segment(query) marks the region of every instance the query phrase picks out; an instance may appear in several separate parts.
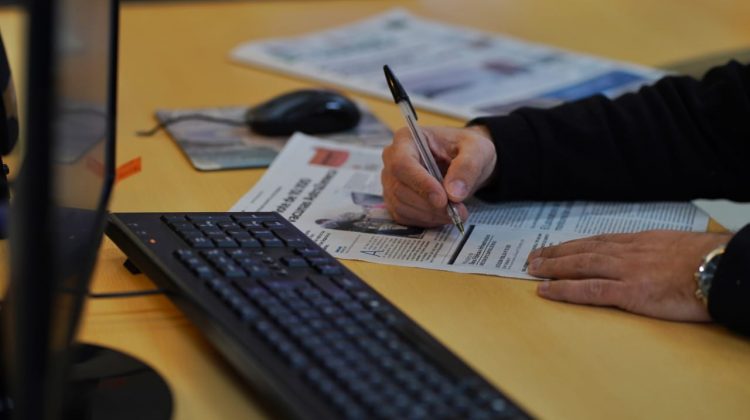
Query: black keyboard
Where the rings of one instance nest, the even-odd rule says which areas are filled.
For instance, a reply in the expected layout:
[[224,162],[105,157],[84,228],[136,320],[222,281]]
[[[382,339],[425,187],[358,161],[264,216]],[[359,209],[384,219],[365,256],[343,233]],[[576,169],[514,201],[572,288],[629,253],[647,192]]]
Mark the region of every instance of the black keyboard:
[[482,419],[529,418],[523,411],[410,319],[277,213],[204,213],[182,214],[120,213],[110,215],[107,234],[125,253],[134,265],[167,291],[168,295],[250,383],[277,414],[295,418],[326,419],[346,418],[421,419]]

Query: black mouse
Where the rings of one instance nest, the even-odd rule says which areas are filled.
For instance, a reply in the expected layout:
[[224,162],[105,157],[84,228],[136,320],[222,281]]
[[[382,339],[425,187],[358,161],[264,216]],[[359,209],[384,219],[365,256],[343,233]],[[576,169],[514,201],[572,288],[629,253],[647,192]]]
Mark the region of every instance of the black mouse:
[[286,93],[249,109],[246,114],[246,120],[252,131],[262,135],[275,136],[289,135],[297,131],[312,134],[322,134],[343,131],[355,127],[359,122],[361,115],[358,107],[353,101],[334,91],[318,89],[304,89]]

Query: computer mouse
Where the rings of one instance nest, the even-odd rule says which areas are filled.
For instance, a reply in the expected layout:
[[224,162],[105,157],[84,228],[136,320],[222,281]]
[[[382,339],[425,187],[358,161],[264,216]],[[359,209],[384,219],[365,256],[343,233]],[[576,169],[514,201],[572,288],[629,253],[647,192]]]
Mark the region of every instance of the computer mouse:
[[319,89],[302,89],[283,94],[249,109],[246,113],[246,121],[252,131],[262,135],[275,136],[289,135],[297,131],[312,134],[322,134],[343,131],[355,127],[359,122],[361,115],[358,107],[353,101],[334,91]]

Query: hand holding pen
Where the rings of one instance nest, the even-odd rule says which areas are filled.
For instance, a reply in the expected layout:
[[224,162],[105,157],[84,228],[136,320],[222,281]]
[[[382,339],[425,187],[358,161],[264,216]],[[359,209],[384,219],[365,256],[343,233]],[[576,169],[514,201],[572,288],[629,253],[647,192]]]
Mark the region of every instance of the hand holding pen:
[[[425,227],[434,227],[453,222],[448,214],[447,206],[450,201],[461,219],[465,220],[468,215],[466,208],[462,203],[489,179],[497,160],[494,144],[483,125],[465,128],[439,127],[419,127],[419,131],[429,143],[427,149],[445,171],[436,173],[446,176],[444,182],[434,177],[426,170],[411,132],[411,128],[403,128],[395,132],[392,144],[386,147],[383,152],[384,167],[381,176],[384,198],[389,211],[396,221],[401,224]],[[402,100],[402,113],[413,112],[410,106]]]
[[[428,173],[442,185],[444,180],[443,179],[442,173],[435,160],[431,150],[429,144],[417,122],[417,116],[415,111],[408,96],[398,80],[387,65],[384,68],[385,77],[394,99],[395,103],[399,105],[419,154],[421,161]],[[451,221],[457,228],[461,234],[465,233],[462,220],[455,203],[448,201],[446,208],[447,213]]]

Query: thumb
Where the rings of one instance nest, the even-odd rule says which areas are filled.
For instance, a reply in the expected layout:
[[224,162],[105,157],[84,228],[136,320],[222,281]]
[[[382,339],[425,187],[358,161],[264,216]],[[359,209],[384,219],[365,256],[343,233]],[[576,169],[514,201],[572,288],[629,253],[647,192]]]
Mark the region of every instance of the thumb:
[[472,141],[465,141],[460,143],[458,153],[451,162],[444,179],[444,185],[448,194],[448,198],[454,202],[462,202],[479,187],[480,183],[484,181],[483,176],[487,172],[486,167],[490,166],[494,160],[494,149],[486,147],[483,143]]

